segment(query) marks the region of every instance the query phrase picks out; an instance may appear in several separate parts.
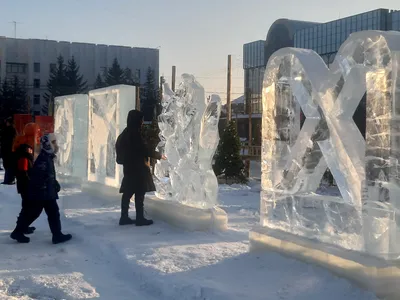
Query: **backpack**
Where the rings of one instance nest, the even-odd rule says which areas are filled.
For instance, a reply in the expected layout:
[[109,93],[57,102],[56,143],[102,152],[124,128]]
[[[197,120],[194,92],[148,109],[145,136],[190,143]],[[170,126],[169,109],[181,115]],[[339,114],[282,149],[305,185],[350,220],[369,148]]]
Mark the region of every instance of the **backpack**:
[[123,148],[123,142],[122,142],[125,131],[121,133],[121,134],[117,139],[115,147],[116,153],[116,160],[117,164],[122,165],[124,164],[124,158],[125,152]]

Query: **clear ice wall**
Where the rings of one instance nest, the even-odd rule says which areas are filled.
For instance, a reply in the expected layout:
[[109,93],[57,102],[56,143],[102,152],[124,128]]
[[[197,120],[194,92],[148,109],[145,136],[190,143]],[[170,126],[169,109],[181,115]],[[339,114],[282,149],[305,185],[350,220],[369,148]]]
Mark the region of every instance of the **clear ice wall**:
[[55,98],[54,130],[58,140],[59,148],[59,152],[57,156],[57,170],[60,174],[77,178],[87,178],[87,161],[88,121],[88,95],[78,94],[76,95],[69,95]]
[[123,177],[122,166],[116,164],[115,145],[116,139],[126,126],[127,116],[129,111],[135,108],[135,87],[124,85],[118,85],[111,87],[95,90],[89,92],[89,105],[88,148],[88,180],[108,186],[118,188]]
[[173,200],[188,205],[203,208],[211,208],[217,204],[218,188],[218,182],[212,168],[212,161],[219,142],[218,124],[221,111],[221,100],[219,96],[213,95],[206,99],[204,89],[195,79],[192,75],[184,74],[181,82],[175,93],[169,88],[168,84],[164,84],[162,107],[162,112],[159,117],[160,139],[158,150],[166,155],[168,159],[157,163],[155,169],[157,196],[162,199]]
[[[266,69],[263,89],[262,162],[261,225],[329,243],[349,249],[365,252],[388,259],[398,259],[400,254],[400,219],[398,215],[400,207],[399,193],[400,119],[400,32],[387,32],[367,31],[354,33],[344,42],[329,69],[319,55],[311,50],[288,48],[279,50],[271,56]],[[341,191],[339,196],[317,194],[322,177],[328,167]],[[366,138],[364,139],[353,119],[353,114],[366,94]],[[306,116],[305,122],[301,125],[300,110]]]

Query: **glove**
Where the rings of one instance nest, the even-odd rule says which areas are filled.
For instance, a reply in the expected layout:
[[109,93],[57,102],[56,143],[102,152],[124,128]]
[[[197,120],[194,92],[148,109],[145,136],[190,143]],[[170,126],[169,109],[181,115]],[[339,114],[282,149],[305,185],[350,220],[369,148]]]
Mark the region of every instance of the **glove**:
[[61,189],[61,187],[58,181],[56,179],[55,184],[55,188],[57,193],[59,193]]

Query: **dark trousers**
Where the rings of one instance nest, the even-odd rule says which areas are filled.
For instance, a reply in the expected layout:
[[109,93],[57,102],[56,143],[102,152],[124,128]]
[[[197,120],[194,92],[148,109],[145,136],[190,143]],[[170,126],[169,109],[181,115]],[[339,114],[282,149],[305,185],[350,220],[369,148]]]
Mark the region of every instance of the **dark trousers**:
[[29,202],[28,198],[28,194],[27,192],[23,192],[19,195],[21,195],[22,203],[21,202],[22,209],[26,208],[24,209],[28,208]]
[[47,215],[48,219],[48,223],[51,231],[54,236],[61,235],[61,225],[59,209],[58,205],[56,200],[29,200],[25,198],[25,206],[24,203],[22,209],[17,221],[17,226],[15,230],[22,233],[38,218],[44,209]]
[[129,207],[130,201],[133,195],[135,194],[135,201],[136,215],[136,219],[140,219],[139,220],[144,218],[144,203],[145,193],[127,193],[123,193],[121,203],[121,216],[122,218],[126,218],[128,217]]
[[5,170],[4,183],[11,183],[15,181],[15,175],[13,165],[13,160],[12,155],[6,155],[8,156],[3,156],[3,166]]
[[[23,221],[29,213],[29,209],[30,209],[29,205],[28,194],[24,192],[24,193],[20,193],[22,201],[21,206],[22,207],[18,218],[17,225],[20,219],[23,223],[25,221]],[[30,223],[28,226],[24,228],[24,229],[28,229],[26,228],[29,227]],[[22,225],[20,226],[26,226],[24,225],[20,224]],[[25,231],[23,230],[21,229],[21,231]]]

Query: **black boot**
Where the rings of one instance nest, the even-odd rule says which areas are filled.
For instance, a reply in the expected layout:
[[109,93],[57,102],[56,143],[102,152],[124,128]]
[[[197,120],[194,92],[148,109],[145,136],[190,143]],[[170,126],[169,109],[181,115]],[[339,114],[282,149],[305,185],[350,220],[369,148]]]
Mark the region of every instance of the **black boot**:
[[127,225],[131,225],[136,224],[136,220],[134,220],[130,218],[127,216],[121,216],[120,221],[119,219],[119,224],[120,226]]
[[54,244],[58,244],[66,242],[72,239],[72,235],[70,234],[65,234],[59,233],[61,234],[53,235],[52,239],[52,243]]
[[28,227],[24,232],[24,234],[29,235],[29,234],[33,234],[36,229],[35,227]]
[[25,236],[24,233],[23,233],[19,231],[15,230],[11,233],[10,237],[14,240],[15,240],[19,243],[28,243],[30,242],[30,238]]
[[136,217],[136,226],[148,226],[153,224],[153,221],[151,220],[147,220],[144,216],[144,194],[142,198],[141,196],[139,197],[135,196]]
[[130,219],[129,216],[129,208],[131,196],[132,195],[124,193],[122,196],[121,203],[121,217],[119,221],[119,225],[123,226],[124,225],[132,225],[136,223],[136,220]]

